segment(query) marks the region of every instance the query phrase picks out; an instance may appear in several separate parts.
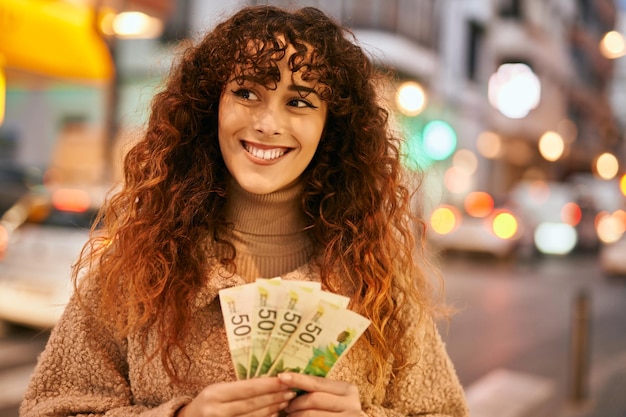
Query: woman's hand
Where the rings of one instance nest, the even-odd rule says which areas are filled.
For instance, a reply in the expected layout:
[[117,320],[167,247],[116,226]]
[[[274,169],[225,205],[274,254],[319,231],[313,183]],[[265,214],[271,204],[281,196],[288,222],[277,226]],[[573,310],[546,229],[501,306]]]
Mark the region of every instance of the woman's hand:
[[342,416],[351,417],[358,417],[362,416],[360,398],[358,388],[353,384],[347,382],[331,380],[319,377],[294,373],[284,373],[278,375],[279,380],[289,387],[305,391],[306,393],[291,401],[289,405],[285,410],[289,417],[318,417],[329,416],[338,417]]
[[295,397],[295,392],[292,391],[276,377],[264,377],[233,382],[221,383],[211,385],[202,390],[189,404],[179,410],[176,417],[268,417],[276,414],[287,407],[290,400]]

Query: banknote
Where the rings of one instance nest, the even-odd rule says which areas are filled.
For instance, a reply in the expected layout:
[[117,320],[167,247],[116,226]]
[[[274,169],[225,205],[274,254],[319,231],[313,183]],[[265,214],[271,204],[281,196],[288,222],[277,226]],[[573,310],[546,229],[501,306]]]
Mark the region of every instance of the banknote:
[[252,329],[252,318],[255,292],[257,287],[256,283],[242,285],[220,290],[219,295],[222,313],[224,320],[226,333],[232,360],[238,379],[247,379],[249,376],[249,365]]
[[278,309],[284,301],[286,295],[285,293],[288,289],[281,279],[256,279],[256,288],[253,308],[250,356],[248,370],[248,377],[252,377],[256,376],[259,369],[259,363],[270,335],[275,325]]
[[289,338],[280,352],[273,362],[267,374],[272,376],[285,371],[302,373],[324,377],[333,367],[341,355],[345,354],[368,327],[371,322],[361,315],[325,300],[320,300],[315,309],[298,327]]

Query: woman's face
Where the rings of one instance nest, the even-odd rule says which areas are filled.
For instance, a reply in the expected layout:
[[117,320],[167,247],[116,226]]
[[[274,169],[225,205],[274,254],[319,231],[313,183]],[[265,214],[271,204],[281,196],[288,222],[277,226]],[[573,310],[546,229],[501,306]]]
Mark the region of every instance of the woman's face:
[[220,98],[218,116],[218,132],[220,149],[228,170],[242,188],[249,192],[257,194],[265,194],[280,190],[296,182],[313,158],[321,138],[327,115],[327,104],[316,93],[314,83],[303,81],[300,73],[292,73],[288,65],[288,58],[296,51],[290,44],[284,57],[278,64],[281,76],[274,90],[246,79],[241,85],[235,79],[227,83]]

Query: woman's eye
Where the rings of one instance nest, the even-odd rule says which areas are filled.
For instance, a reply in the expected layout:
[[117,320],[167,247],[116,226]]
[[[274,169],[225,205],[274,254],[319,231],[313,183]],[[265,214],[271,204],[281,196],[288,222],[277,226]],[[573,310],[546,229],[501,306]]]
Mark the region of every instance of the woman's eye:
[[241,89],[237,90],[233,90],[233,94],[245,100],[257,100],[257,96],[250,90],[246,89]]
[[310,102],[301,98],[295,99],[296,98],[289,100],[288,105],[289,106],[301,108],[309,107],[310,108],[317,108],[317,106],[315,106]]

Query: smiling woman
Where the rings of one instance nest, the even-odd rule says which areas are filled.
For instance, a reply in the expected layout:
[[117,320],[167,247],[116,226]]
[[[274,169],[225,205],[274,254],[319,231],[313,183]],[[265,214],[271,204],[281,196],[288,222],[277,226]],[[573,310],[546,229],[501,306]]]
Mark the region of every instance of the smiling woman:
[[[127,154],[124,163],[124,182],[103,206],[99,232],[91,238],[73,272],[76,290],[39,361],[21,408],[21,417],[48,415],[152,415],[185,417],[228,416],[270,417],[282,412],[292,415],[397,416],[468,416],[461,385],[434,324],[442,301],[431,296],[440,276],[428,257],[423,219],[415,218],[411,209],[414,195],[400,163],[400,139],[393,135],[379,95],[382,76],[355,42],[351,33],[317,9],[308,7],[292,11],[266,6],[243,8],[183,51],[162,90],[154,98],[146,133]],[[287,281],[308,282],[349,302],[348,308],[366,318],[370,326],[324,378],[303,371],[242,380],[233,368],[219,292],[264,278],[278,278]]]

